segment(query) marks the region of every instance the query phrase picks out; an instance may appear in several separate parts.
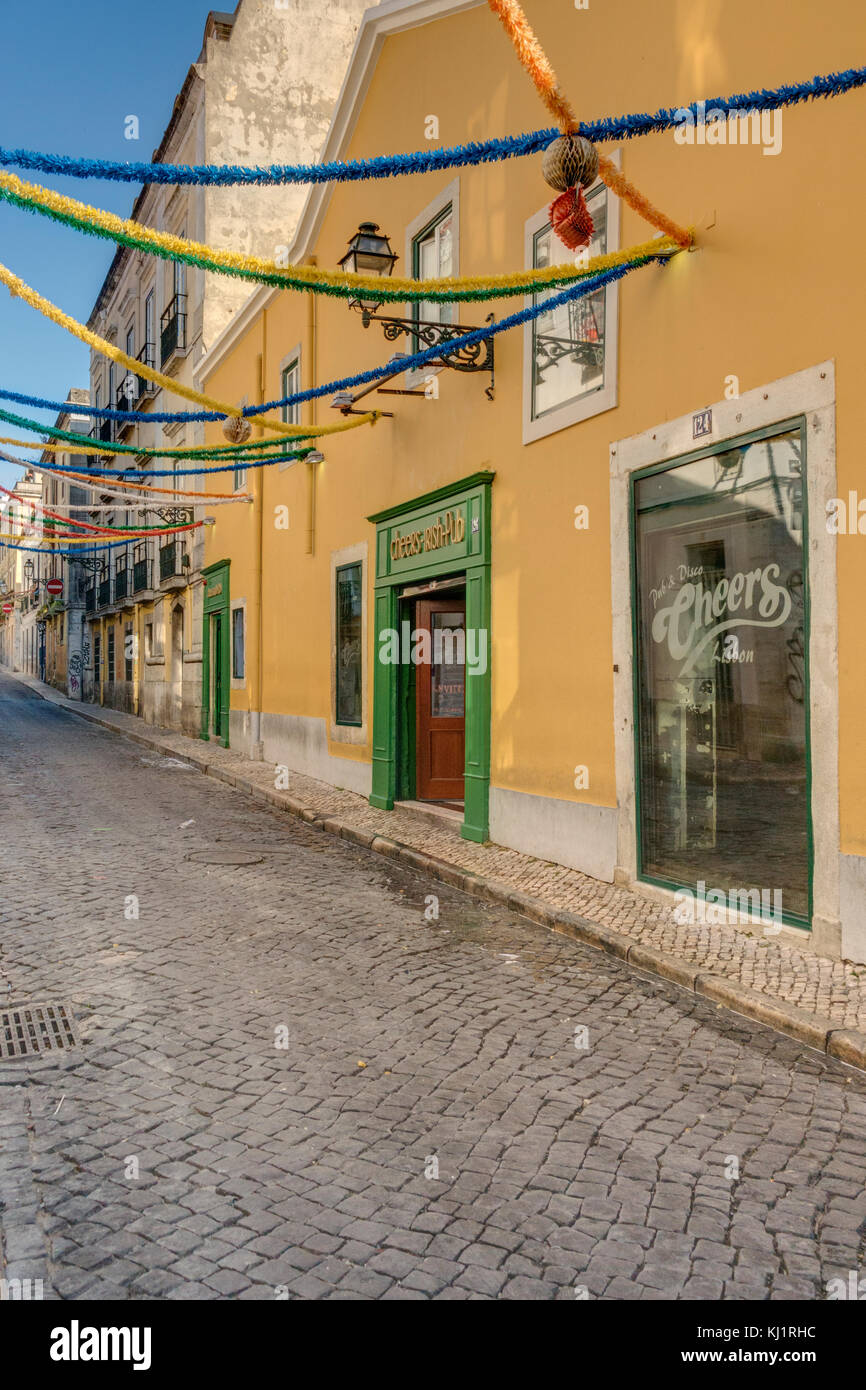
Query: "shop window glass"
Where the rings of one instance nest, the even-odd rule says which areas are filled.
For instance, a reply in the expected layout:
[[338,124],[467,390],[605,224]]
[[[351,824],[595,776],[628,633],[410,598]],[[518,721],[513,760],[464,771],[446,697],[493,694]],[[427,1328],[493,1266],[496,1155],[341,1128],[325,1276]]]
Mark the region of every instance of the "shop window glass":
[[[413,241],[413,274],[415,278],[424,279],[447,277],[453,274],[455,224],[452,205],[450,203]],[[453,323],[453,306],[446,303],[422,303],[414,306],[413,315],[417,321],[437,323]]]
[[362,721],[362,564],[353,564],[341,567],[336,572],[336,720],[338,724],[360,726]]
[[245,636],[244,627],[245,610],[241,606],[232,610],[232,675],[234,679],[242,680],[245,676],[245,653],[244,640]]
[[764,904],[780,902],[784,915],[805,919],[809,911],[809,813],[807,793],[807,592],[803,522],[805,457],[801,431],[793,429],[634,479],[635,502],[640,865],[644,876],[693,889],[700,882],[727,895],[766,889]]
[[431,616],[432,657],[431,666],[431,716],[436,717],[463,717],[465,702],[465,616],[462,610],[454,613],[434,612]]

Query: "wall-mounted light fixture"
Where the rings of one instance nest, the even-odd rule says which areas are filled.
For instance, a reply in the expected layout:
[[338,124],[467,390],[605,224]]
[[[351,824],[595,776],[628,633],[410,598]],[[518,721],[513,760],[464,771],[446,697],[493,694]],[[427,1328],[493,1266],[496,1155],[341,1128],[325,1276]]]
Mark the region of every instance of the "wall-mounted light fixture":
[[[474,331],[472,327],[422,318],[419,307],[410,319],[376,314],[383,300],[371,289],[349,300],[349,307],[360,312],[365,329],[374,321],[382,324],[386,340],[393,342],[404,336],[414,341],[414,351],[421,351],[427,348],[441,348],[441,352],[431,361],[430,366],[439,365],[463,372],[490,372],[491,382],[485,393],[493,400],[494,346],[492,338],[464,346],[461,340]],[[348,249],[338,263],[345,272],[385,278],[391,274],[398,255],[392,250],[388,237],[380,232],[378,224],[364,221],[348,243]],[[348,397],[344,405],[340,395],[331,403],[338,408],[347,411],[356,398]],[[395,358],[395,375],[399,370],[399,359]],[[400,392],[424,396],[424,392]],[[485,322],[490,324],[494,317],[491,313]]]

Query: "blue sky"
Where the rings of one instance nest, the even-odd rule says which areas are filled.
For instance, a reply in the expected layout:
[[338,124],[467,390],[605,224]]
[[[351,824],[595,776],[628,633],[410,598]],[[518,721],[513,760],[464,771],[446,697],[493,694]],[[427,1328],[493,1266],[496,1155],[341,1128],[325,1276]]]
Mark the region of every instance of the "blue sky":
[[[123,160],[149,160],[160,139],[188,69],[200,54],[208,10],[234,8],[234,0],[209,5],[206,0],[147,0],[146,5],[106,4],[104,0],[32,0],[25,4],[4,3],[2,61],[0,65],[0,146]],[[113,255],[114,247],[0,203],[0,262],[80,321],[86,321]],[[0,288],[0,388],[63,401],[70,386],[88,386],[89,351],[84,345]],[[139,185],[53,178],[13,169],[23,179],[45,184],[128,217]],[[139,117],[140,140],[124,139],[124,120],[129,114]],[[0,479],[6,486],[20,471],[0,462]],[[0,421],[0,435],[20,432]],[[26,415],[28,411],[0,400],[0,405]],[[35,416],[49,422],[49,412]]]

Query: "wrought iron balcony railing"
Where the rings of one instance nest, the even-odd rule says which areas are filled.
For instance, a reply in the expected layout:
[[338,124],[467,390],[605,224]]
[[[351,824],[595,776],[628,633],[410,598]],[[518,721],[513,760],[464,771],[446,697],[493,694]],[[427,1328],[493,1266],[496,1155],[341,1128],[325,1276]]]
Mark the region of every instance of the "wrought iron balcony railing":
[[[137,360],[150,368],[156,368],[156,348],[153,342],[146,342],[137,356]],[[157,385],[143,376],[138,376],[138,399],[156,393]]]
[[133,567],[133,594],[152,588],[152,561],[148,558],[135,560]]
[[175,352],[186,348],[186,294],[180,293],[174,297],[161,316],[161,365],[164,366]]
[[98,605],[100,609],[109,606],[111,602],[111,582],[110,575],[108,575],[100,581],[98,587]]
[[[119,411],[131,411],[135,409],[139,395],[139,377],[129,372],[119,386],[116,394],[115,409]],[[134,428],[133,422],[123,421],[118,421],[115,426],[118,434]]]
[[100,442],[109,443],[114,442],[114,423],[110,420],[101,420],[97,419],[91,431],[91,435],[96,441]]
[[184,541],[174,540],[160,547],[159,556],[159,572],[161,581],[180,576],[184,577],[188,574],[189,566],[189,559]]
[[122,565],[117,567],[115,571],[115,602],[119,602],[127,598],[129,591],[129,573],[125,560]]

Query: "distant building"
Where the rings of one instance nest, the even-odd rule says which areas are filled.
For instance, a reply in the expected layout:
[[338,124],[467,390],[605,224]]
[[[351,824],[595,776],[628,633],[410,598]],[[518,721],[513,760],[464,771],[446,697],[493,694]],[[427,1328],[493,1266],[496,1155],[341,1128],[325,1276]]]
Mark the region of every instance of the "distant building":
[[[42,548],[37,560],[40,567],[41,585],[39,614],[44,626],[44,667],[41,677],[74,700],[83,696],[83,670],[89,658],[85,608],[94,562],[85,553],[86,547],[73,547],[80,558],[75,559],[53,553],[64,546],[43,539]],[[92,499],[92,490],[79,480],[62,476],[60,470],[65,468],[84,475],[94,462],[92,456],[74,452],[74,446],[43,451],[40,462],[43,469],[57,468],[57,475],[41,474],[42,500],[44,509],[79,520],[87,519],[85,508]],[[90,404],[89,391],[84,388],[70,388],[65,409],[58,414],[55,424],[57,429],[79,434],[90,433],[91,418],[76,412],[76,407]],[[60,594],[50,594],[45,586],[48,580],[61,581],[62,587]],[[69,529],[62,520],[53,524],[60,531]],[[49,521],[46,532],[52,529]]]
[[2,552],[2,607],[0,631],[0,662],[12,670],[40,676],[42,667],[44,626],[39,623],[36,616],[40,601],[39,575],[40,569],[41,511],[42,483],[39,475],[33,470],[28,470],[13,486],[14,498],[5,497],[0,514],[2,533],[16,537],[13,543],[21,549],[6,548]]
[[[326,6],[277,4],[274,0],[241,0],[234,13],[212,12],[207,18],[202,51],[186,78],[154,160],[169,163],[267,164],[316,161],[324,141],[364,6],[363,0],[333,0]],[[190,536],[140,542],[106,553],[104,569],[92,576],[87,594],[84,698],[136,713],[150,722],[196,733],[200,724],[203,539],[200,529]],[[88,326],[135,358],[191,386],[198,362],[248,295],[247,283],[119,248],[90,316]],[[138,195],[131,216],[148,225],[192,240],[276,258],[292,239],[307,191],[303,186],[223,188],[147,185]],[[147,413],[183,411],[186,402],[93,353],[91,365],[91,393],[94,406]],[[125,425],[96,419],[92,436],[103,442],[180,449],[204,443],[204,426],[190,423]],[[148,470],[166,470],[191,491],[201,490],[201,477],[184,476],[183,463],[128,454],[132,477],[144,479]],[[149,526],[202,516],[202,510],[164,497],[145,518]],[[113,523],[142,522],[142,514],[118,509]],[[239,478],[223,473],[220,491],[230,491]],[[114,496],[107,486],[93,496],[103,506]],[[102,466],[122,466],[126,461],[106,453]],[[247,402],[258,399],[264,368]],[[153,478],[155,485],[173,487],[171,478]],[[276,344],[278,356],[292,346]]]

